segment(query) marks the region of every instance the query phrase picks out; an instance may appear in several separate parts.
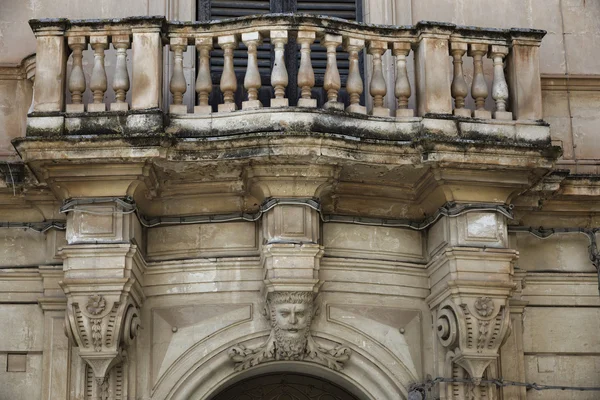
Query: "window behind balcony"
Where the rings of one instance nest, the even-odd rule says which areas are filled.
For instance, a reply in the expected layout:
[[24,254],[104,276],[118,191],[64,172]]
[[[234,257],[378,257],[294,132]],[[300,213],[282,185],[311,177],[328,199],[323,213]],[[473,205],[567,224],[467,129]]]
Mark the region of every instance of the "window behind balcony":
[[[198,0],[198,13],[197,17],[199,21],[219,20],[244,16],[269,13],[290,13],[294,12],[335,17],[356,21],[362,21],[361,0],[224,0]],[[273,63],[273,56],[269,39],[265,38],[263,44],[258,50],[258,64],[262,82],[259,98],[264,106],[269,106],[273,91],[270,82],[271,67]],[[311,46],[311,55],[312,63],[315,74],[315,86],[312,92],[312,97],[316,99],[320,108],[327,100],[326,94],[322,87],[326,64],[326,49],[317,42]],[[286,92],[290,105],[296,105],[299,94],[296,83],[300,54],[294,38],[290,38],[285,50],[286,60],[289,82]],[[219,84],[223,67],[223,51],[216,47],[211,54],[211,71],[213,82],[213,90],[211,94],[210,103],[215,111],[217,104],[224,102],[219,88]],[[247,53],[245,45],[241,42],[234,54],[234,66],[238,82],[238,89],[235,96],[236,104],[241,108],[241,103],[247,96],[243,87],[243,83],[247,62]],[[338,67],[342,83],[342,88],[339,93],[339,100],[348,104],[349,100],[345,88],[349,65],[348,60],[348,54],[339,48],[337,54]],[[360,57],[361,75],[363,75],[362,54]]]

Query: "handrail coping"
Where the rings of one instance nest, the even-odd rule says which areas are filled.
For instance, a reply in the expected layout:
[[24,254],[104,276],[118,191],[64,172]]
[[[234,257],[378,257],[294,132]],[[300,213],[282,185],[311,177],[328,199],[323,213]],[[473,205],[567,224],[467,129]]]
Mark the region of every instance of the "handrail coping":
[[90,28],[96,30],[108,30],[126,27],[148,27],[159,28],[163,34],[198,34],[218,31],[225,27],[229,30],[265,27],[284,25],[292,27],[307,26],[319,28],[326,33],[334,33],[338,31],[347,31],[395,39],[412,38],[416,37],[423,33],[440,33],[468,39],[507,40],[505,41],[519,40],[540,41],[547,32],[539,29],[517,28],[494,28],[456,25],[452,23],[433,21],[420,21],[414,25],[403,25],[399,26],[375,24],[345,20],[340,18],[326,16],[297,13],[276,13],[255,15],[202,22],[198,21],[167,21],[164,16],[137,16],[122,18],[100,19],[72,19],[62,18],[32,19],[28,21],[34,33],[51,30],[68,31],[75,28]]

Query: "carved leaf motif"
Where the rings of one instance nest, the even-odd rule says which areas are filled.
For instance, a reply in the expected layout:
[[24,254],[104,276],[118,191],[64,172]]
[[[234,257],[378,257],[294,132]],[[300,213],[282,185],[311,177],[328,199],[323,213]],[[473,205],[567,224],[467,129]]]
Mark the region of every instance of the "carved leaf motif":
[[[339,346],[329,349],[317,345],[310,334],[307,339],[307,344],[303,354],[298,355],[299,360],[316,362],[324,365],[336,371],[342,370],[345,362],[349,361],[352,351],[348,348],[343,346]],[[236,364],[235,371],[241,371],[264,362],[275,360],[274,336],[273,331],[268,340],[262,345],[254,349],[249,349],[240,344],[233,347],[229,350],[228,355]]]
[[479,321],[478,326],[478,335],[477,348],[480,349],[486,348],[485,347],[489,330],[489,321]]
[[102,319],[97,318],[99,319],[93,319],[91,320],[92,324],[91,331],[92,329],[92,341],[95,351],[100,352],[102,349],[102,328],[101,323]]

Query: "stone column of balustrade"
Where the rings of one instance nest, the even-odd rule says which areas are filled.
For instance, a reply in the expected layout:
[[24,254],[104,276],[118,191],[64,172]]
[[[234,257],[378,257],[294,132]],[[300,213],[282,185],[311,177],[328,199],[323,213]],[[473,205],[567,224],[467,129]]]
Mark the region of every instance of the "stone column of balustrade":
[[271,42],[274,47],[274,62],[271,77],[271,85],[273,86],[275,98],[271,99],[271,107],[286,107],[289,105],[289,101],[285,96],[285,91],[288,84],[288,73],[285,65],[284,52],[284,47],[288,40],[288,32],[283,30],[270,31]]
[[224,103],[218,105],[218,112],[228,112],[235,111],[237,107],[234,100],[234,95],[237,89],[237,80],[234,69],[233,60],[233,51],[237,48],[238,42],[235,35],[229,35],[225,36],[218,36],[218,45],[223,49],[224,64],[220,84],[220,88],[223,94],[224,99]]
[[471,118],[471,111],[465,107],[465,99],[468,94],[468,88],[463,71],[463,57],[468,48],[468,43],[452,40],[450,44],[450,53],[453,58],[453,78],[451,86],[451,93],[455,103],[453,113],[454,115],[467,118]]
[[211,114],[212,108],[209,104],[209,97],[212,90],[212,81],[210,69],[210,52],[213,47],[213,37],[209,38],[196,38],[195,44],[197,52],[199,56],[199,62],[195,87],[198,97],[198,105],[194,107],[194,114]]
[[491,119],[491,112],[485,109],[485,101],[489,94],[488,87],[483,71],[483,56],[488,53],[488,44],[473,43],[469,43],[468,55],[473,58],[473,78],[471,88],[471,95],[475,102],[475,109],[472,114],[473,118],[487,119]]
[[183,67],[183,54],[187,49],[188,38],[174,37],[170,39],[170,49],[173,53],[173,70],[170,82],[170,91],[173,97],[173,104],[169,104],[169,113],[174,114],[187,114],[187,105],[183,104],[183,96],[187,89],[187,85],[184,74]]
[[87,109],[88,112],[101,112],[106,111],[106,105],[104,102],[104,96],[107,89],[107,77],[105,67],[105,51],[108,47],[108,37],[103,35],[95,36],[90,36],[90,44],[94,52],[94,63],[89,87],[93,95],[93,103],[88,104]]
[[313,108],[317,108],[317,100],[311,98],[311,91],[315,84],[315,77],[310,55],[311,53],[311,45],[315,42],[316,35],[314,31],[306,31],[300,30],[297,34],[297,42],[300,46],[301,59],[298,74],[298,86],[301,90],[301,97],[298,101],[298,107]]
[[342,43],[342,35],[325,34],[320,43],[327,49],[327,60],[323,86],[327,94],[328,101],[325,103],[324,108],[331,109],[344,110],[344,104],[338,101],[338,94],[341,87],[341,79],[337,65],[336,50]]
[[493,118],[501,120],[512,120],[512,112],[506,111],[509,94],[508,87],[504,74],[504,60],[509,51],[507,46],[491,45],[488,55],[493,61],[494,75],[492,87],[492,97],[495,101],[496,105],[496,109],[493,113]]
[[259,109],[263,107],[262,103],[258,98],[258,92],[261,86],[261,78],[258,66],[257,49],[262,43],[262,36],[259,32],[242,33],[242,41],[246,46],[248,50],[248,56],[247,67],[244,82],[244,86],[248,94],[248,100],[243,102],[242,103],[242,109]]
[[388,117],[390,116],[390,109],[383,106],[385,97],[387,93],[387,87],[383,73],[382,56],[387,50],[388,45],[387,42],[379,41],[371,41],[368,47],[368,51],[372,58],[372,67],[370,87],[369,86],[370,93],[373,99],[373,108],[370,115]]
[[127,50],[130,46],[130,36],[126,34],[127,35],[112,35],[112,43],[117,52],[116,57],[115,70],[112,87],[115,93],[115,102],[110,104],[110,111],[127,111],[129,108],[126,98],[127,92],[130,88],[130,84],[129,75],[127,67]]
[[411,44],[408,42],[393,42],[393,54],[396,58],[396,71],[395,94],[397,101],[396,117],[399,118],[410,117],[414,117],[414,110],[408,108],[408,101],[411,95],[411,90],[406,63],[406,58],[409,54],[411,49]]
[[360,105],[360,97],[364,89],[363,81],[360,74],[359,59],[358,53],[365,47],[365,40],[350,37],[346,37],[344,40],[344,49],[349,55],[349,71],[346,85],[346,89],[350,98],[350,104],[345,111],[363,114],[367,113],[366,107]]
[[66,105],[66,112],[73,113],[79,112],[80,113],[84,112],[83,95],[86,89],[86,82],[82,64],[83,56],[83,52],[87,46],[87,38],[84,34],[79,36],[68,36],[68,43],[69,47],[72,51],[72,67],[70,75],[68,79],[68,89],[71,94],[71,103]]

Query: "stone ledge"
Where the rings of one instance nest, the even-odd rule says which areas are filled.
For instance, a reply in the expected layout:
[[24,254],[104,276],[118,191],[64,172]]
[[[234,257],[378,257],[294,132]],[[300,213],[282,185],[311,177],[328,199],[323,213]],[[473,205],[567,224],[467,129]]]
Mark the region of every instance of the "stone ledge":
[[489,144],[496,143],[528,143],[542,147],[550,146],[550,136],[548,124],[543,121],[508,121],[468,118],[443,114],[428,114],[423,117],[409,117],[403,118],[370,116],[334,110],[315,110],[298,107],[275,110],[268,109],[244,110],[231,113],[165,115],[160,109],[97,112],[93,113],[32,113],[28,115],[27,137],[64,137],[75,136],[98,137],[112,135],[127,137],[138,135],[149,137],[156,134],[182,138],[223,138],[238,136],[277,134],[299,136],[311,136],[317,134],[339,135],[351,139],[367,139],[391,141],[411,141],[425,137],[439,141],[459,141],[464,140]]

